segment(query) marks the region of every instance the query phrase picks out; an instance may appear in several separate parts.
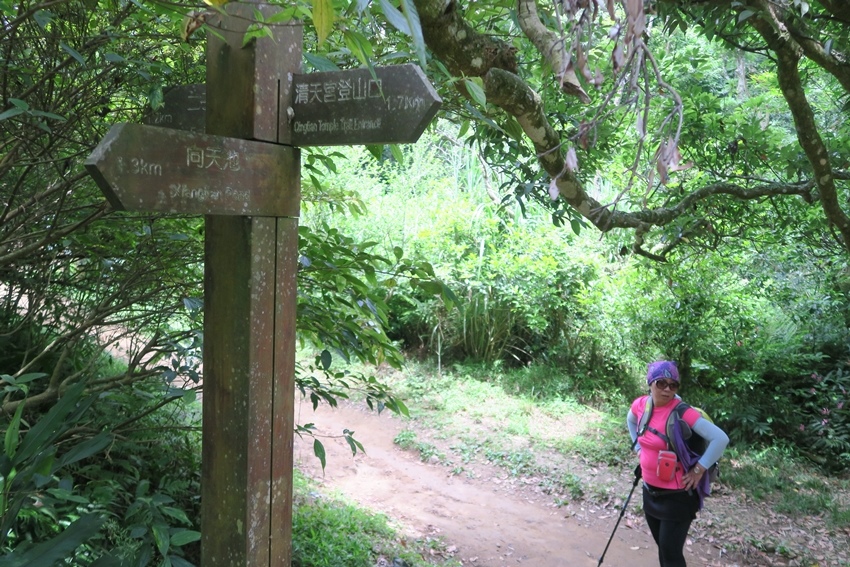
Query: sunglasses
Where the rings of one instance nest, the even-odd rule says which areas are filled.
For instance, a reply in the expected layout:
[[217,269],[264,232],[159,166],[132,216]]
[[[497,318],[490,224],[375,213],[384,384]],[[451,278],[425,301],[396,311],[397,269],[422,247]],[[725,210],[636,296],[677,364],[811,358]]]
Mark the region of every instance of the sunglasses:
[[668,389],[674,392],[678,390],[680,385],[678,382],[672,381],[657,380],[654,383],[659,390],[663,390]]

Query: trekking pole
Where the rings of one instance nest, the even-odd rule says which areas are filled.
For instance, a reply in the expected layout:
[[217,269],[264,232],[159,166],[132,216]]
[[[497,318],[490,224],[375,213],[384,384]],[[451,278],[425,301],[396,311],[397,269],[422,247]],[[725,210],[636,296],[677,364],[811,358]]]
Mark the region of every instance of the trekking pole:
[[618,526],[625,513],[626,509],[641,478],[640,471],[640,467],[639,465],[635,472],[635,479],[632,487],[623,505],[619,516],[609,539],[598,562],[597,567],[602,565],[604,558],[616,532]]

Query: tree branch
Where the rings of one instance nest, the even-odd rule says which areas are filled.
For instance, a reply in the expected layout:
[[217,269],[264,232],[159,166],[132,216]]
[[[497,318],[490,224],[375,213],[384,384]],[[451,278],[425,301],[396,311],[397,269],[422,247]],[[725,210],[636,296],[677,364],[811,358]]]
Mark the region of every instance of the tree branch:
[[541,21],[537,11],[536,0],[519,0],[518,5],[518,20],[522,30],[546,61],[558,80],[562,91],[568,95],[577,97],[584,103],[590,103],[590,98],[582,88],[572,65],[570,56],[565,48],[566,37],[558,35],[548,29]]
[[[780,88],[794,119],[798,141],[809,161],[820,195],[821,204],[828,221],[834,225],[842,237],[844,247],[850,252],[850,219],[840,205],[828,151],[818,131],[818,126],[812,109],[807,99],[805,89],[799,73],[799,61],[803,54],[802,49],[785,34],[777,32],[776,22],[760,17],[753,17],[752,25],[768,43],[769,47],[777,54],[777,75]],[[759,0],[764,13],[773,14],[766,0]]]
[[491,68],[501,68],[514,73],[518,72],[516,49],[492,36],[479,33],[464,19],[456,0],[415,0],[426,44],[448,68],[455,76],[484,76]]

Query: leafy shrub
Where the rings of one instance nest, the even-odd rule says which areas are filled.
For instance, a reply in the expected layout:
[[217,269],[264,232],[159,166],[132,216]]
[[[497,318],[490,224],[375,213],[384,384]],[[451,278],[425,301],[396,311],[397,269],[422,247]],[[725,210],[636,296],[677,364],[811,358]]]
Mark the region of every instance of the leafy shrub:
[[[11,420],[5,424],[4,451],[0,458],[0,550],[9,564],[26,564],[28,558],[46,553],[54,562],[67,557],[79,546],[96,534],[104,519],[103,508],[89,506],[90,502],[75,493],[73,480],[68,475],[68,469],[76,463],[102,451],[110,444],[111,437],[105,433],[87,434],[76,434],[71,431],[79,425],[94,401],[95,396],[84,396],[84,383],[68,389],[60,401],[22,433],[21,429],[24,404],[20,404]],[[9,376],[1,376],[8,391],[27,383],[25,375],[16,381]]]
[[[86,381],[67,388],[58,402],[28,425],[23,419],[23,402],[5,427],[5,449],[0,461],[0,547],[10,561],[20,561],[47,548],[54,561],[72,556],[89,561],[101,557],[129,561],[141,567],[166,561],[177,567],[198,563],[200,460],[200,428],[191,423],[199,418],[198,412],[180,404],[167,384],[152,384],[125,392],[111,391],[101,394],[85,394]],[[22,389],[42,375],[2,376],[6,389]]]
[[795,417],[799,418],[798,435],[798,445],[809,458],[831,470],[847,470],[850,465],[850,410],[847,406],[850,401],[850,371],[845,367],[839,367],[823,375],[812,373],[807,381],[796,389],[792,398],[796,406]]

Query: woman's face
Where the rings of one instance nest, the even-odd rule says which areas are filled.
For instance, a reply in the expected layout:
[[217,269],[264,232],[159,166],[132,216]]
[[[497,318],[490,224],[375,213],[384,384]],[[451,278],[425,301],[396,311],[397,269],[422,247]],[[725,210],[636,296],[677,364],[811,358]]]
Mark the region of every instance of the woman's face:
[[672,380],[660,379],[653,382],[650,386],[651,393],[653,400],[654,406],[663,406],[670,402],[675,396],[679,387],[679,382]]

